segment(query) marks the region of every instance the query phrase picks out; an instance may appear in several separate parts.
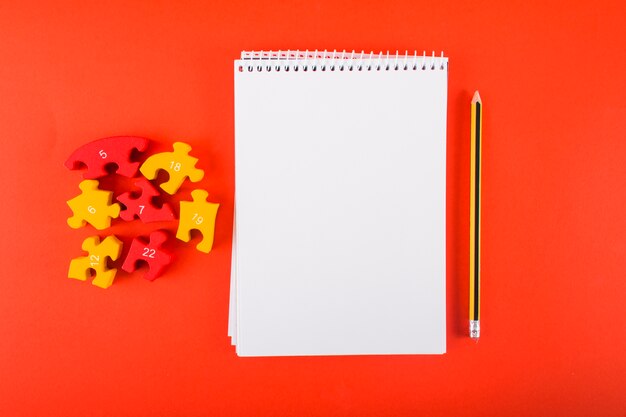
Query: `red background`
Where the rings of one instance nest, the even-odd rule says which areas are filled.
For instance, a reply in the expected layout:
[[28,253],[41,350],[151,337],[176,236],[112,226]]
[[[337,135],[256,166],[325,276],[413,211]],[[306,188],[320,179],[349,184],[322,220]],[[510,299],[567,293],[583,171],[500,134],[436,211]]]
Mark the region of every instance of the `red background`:
[[[311,0],[290,2],[108,2],[23,1],[0,4],[0,191],[2,202],[0,254],[0,415],[102,416],[303,415],[581,415],[625,416],[626,372],[626,154],[626,7],[624,2],[471,1],[414,1],[392,2]],[[442,50],[450,57],[448,131],[448,354],[441,356],[270,358],[238,358],[226,338],[233,197],[233,61],[243,49],[287,49]],[[72,230],[65,224],[70,212],[64,202],[77,194],[80,175],[61,166],[74,148],[96,138],[120,134],[149,136],[163,150],[176,139],[190,142],[207,175],[201,184],[220,205],[214,251],[205,256],[190,245],[177,245],[178,261],[153,284],[136,275],[120,274],[108,291],[66,277],[70,258],[81,255],[81,240],[94,232],[91,228]],[[469,102],[474,89],[479,89],[484,100],[482,337],[477,344],[466,338],[468,277]],[[125,239],[150,229],[116,222],[113,231]]]

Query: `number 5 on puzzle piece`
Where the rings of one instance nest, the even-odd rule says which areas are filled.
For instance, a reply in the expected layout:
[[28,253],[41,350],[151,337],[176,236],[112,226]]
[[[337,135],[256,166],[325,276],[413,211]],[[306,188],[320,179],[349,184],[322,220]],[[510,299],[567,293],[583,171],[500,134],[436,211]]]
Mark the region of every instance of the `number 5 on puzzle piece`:
[[111,204],[112,192],[99,190],[97,180],[84,180],[78,185],[82,193],[76,197],[66,202],[73,212],[73,216],[67,220],[69,226],[75,229],[82,227],[87,223],[91,224],[95,229],[102,230],[108,228],[112,218],[118,218],[120,211],[120,205],[116,203]]
[[88,253],[88,256],[75,258],[71,261],[67,277],[84,281],[91,276],[90,270],[95,270],[95,275],[92,284],[104,289],[108,288],[113,282],[117,269],[108,269],[107,264],[107,257],[113,261],[117,260],[121,253],[123,243],[114,236],[108,236],[101,243],[98,236],[91,236],[84,240],[81,248]]
[[88,179],[94,179],[107,175],[106,166],[113,164],[117,165],[117,173],[130,178],[135,176],[139,167],[140,163],[131,161],[133,149],[141,152],[147,149],[149,140],[145,138],[130,136],[119,136],[105,138],[93,141],[84,145],[73,152],[65,163],[66,167],[71,170],[76,170],[84,165],[88,168],[83,174],[83,178]]
[[140,237],[133,239],[129,252],[122,266],[123,270],[130,273],[136,270],[138,261],[144,261],[149,265],[149,270],[144,276],[144,278],[152,281],[159,277],[166,266],[172,262],[173,258],[172,254],[168,251],[164,250],[161,246],[168,240],[168,234],[162,230],[158,230],[151,233],[147,243],[144,239]]
[[163,152],[150,156],[143,164],[140,169],[141,173],[147,178],[151,180],[155,179],[159,170],[164,170],[168,172],[169,176],[169,180],[160,185],[163,190],[172,195],[177,192],[187,176],[193,182],[198,182],[203,178],[204,174],[203,170],[195,168],[198,159],[189,155],[192,148],[188,144],[181,142],[177,142],[173,144],[174,152]]
[[204,190],[196,189],[191,194],[194,202],[185,201],[181,201],[180,206],[180,214],[179,225],[176,236],[180,241],[189,242],[191,238],[190,233],[191,230],[199,230],[203,236],[203,240],[195,247],[200,251],[207,253],[211,252],[214,238],[215,221],[219,204],[207,202],[208,192]]

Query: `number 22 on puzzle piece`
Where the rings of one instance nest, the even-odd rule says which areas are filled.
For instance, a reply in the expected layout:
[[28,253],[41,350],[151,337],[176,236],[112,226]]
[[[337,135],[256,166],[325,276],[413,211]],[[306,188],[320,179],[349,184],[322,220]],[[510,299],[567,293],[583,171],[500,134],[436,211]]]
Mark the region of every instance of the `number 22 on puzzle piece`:
[[129,252],[122,266],[123,270],[130,273],[136,270],[138,261],[142,261],[148,264],[149,270],[144,276],[144,278],[153,281],[161,275],[166,266],[170,264],[173,259],[173,255],[162,247],[168,239],[168,233],[162,230],[158,230],[151,233],[148,241],[141,237],[133,238]]

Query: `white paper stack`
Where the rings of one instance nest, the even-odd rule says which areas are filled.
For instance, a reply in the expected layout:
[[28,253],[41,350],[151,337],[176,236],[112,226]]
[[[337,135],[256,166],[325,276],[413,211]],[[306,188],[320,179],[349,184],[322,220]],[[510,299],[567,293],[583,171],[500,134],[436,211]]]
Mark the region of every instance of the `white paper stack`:
[[446,352],[445,252],[447,58],[438,57],[280,51],[276,52],[245,52],[235,63],[235,150],[236,182],[229,332],[239,356],[344,355],[363,354],[438,354]]

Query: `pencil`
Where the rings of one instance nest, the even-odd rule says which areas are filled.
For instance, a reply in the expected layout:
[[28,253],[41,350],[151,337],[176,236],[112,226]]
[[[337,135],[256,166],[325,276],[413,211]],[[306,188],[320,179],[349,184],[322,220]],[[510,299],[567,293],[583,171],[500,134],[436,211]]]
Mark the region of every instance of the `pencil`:
[[476,339],[480,338],[480,250],[481,182],[482,108],[482,102],[478,91],[476,91],[471,102],[471,143],[470,204],[470,272],[469,329],[470,337]]

